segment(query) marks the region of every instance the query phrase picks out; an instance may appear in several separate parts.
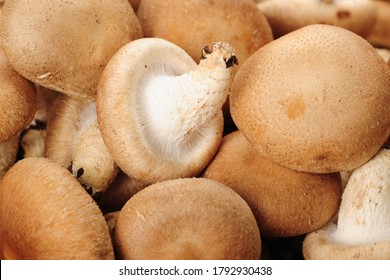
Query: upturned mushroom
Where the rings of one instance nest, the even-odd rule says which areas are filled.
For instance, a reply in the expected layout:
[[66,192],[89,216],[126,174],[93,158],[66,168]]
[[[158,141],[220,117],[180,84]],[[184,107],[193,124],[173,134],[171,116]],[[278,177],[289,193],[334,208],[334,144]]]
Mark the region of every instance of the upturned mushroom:
[[38,5],[35,0],[7,0],[4,5],[1,18],[1,37],[5,52],[15,70],[23,76],[37,84],[71,96],[77,98],[90,101],[95,99],[98,81],[106,63],[109,59],[120,47],[134,39],[142,37],[142,30],[138,20],[128,0],[105,1],[71,1],[49,0],[40,1]]
[[323,228],[308,234],[305,238],[303,245],[303,252],[305,259],[362,259],[366,260],[371,259],[390,259],[390,212],[390,150],[385,149],[381,149],[375,157],[360,167],[354,170],[343,193],[337,224],[330,223]]
[[222,107],[227,97],[232,77],[232,68],[237,62],[235,51],[229,44],[222,42],[211,43],[203,49],[199,65],[182,49],[174,44],[160,38],[145,38],[135,40],[121,48],[109,61],[103,73],[99,84],[97,98],[97,114],[99,127],[104,141],[115,161],[123,172],[141,182],[149,183],[182,177],[193,177],[201,172],[217,151],[222,137],[223,127]]
[[255,53],[241,66],[232,83],[230,98],[230,106],[233,119],[238,128],[258,151],[270,160],[295,170],[316,173],[329,173],[353,169],[363,164],[376,154],[390,134],[390,100],[389,96],[390,80],[390,69],[372,45],[361,37],[343,28],[327,25],[316,24],[307,26],[283,36],[266,45]]
[[258,226],[263,237],[289,237],[301,235],[310,232],[323,226],[331,219],[338,209],[341,198],[341,181],[339,173],[329,174],[314,174],[295,171],[271,162],[257,152],[249,143],[240,131],[234,131],[223,138],[219,151],[204,171],[203,177],[217,181],[231,188],[241,196],[249,205],[257,221]]
[[98,128],[95,102],[84,102],[64,95],[57,97],[52,107],[52,112],[48,121],[45,151],[45,156],[68,169],[94,198],[98,200],[101,195],[109,185],[115,178],[119,169],[106,147],[104,143]]
[[36,109],[37,103],[36,91],[34,85],[16,72],[10,65],[8,60],[5,55],[2,47],[0,45],[0,143],[1,143],[13,137],[18,134],[33,120]]
[[290,32],[311,24],[327,24],[344,28],[349,30],[363,37],[367,37],[374,27],[377,16],[377,10],[372,1],[366,0],[266,0],[256,4],[266,17],[272,29],[274,37],[278,38]]
[[213,180],[202,178],[185,178],[159,182],[148,187],[135,194],[126,204],[120,212],[117,221],[115,232],[115,242],[119,258],[144,260],[151,259],[201,259],[205,260],[216,259],[259,259],[261,254],[261,244],[260,233],[253,214],[245,201],[231,189]]
[[107,225],[103,215],[94,201],[85,191],[74,177],[64,168],[48,159],[40,157],[19,160],[5,175],[0,183],[0,256],[1,260],[8,259],[58,260],[73,259],[78,260],[87,259],[114,259],[113,249]]

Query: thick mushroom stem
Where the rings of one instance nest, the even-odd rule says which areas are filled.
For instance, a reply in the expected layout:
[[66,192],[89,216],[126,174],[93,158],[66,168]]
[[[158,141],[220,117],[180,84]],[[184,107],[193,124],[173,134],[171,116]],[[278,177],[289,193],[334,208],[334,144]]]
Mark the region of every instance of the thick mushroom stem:
[[98,200],[100,196],[114,179],[119,169],[117,167],[113,159],[107,149],[100,134],[97,123],[96,111],[94,102],[90,102],[81,113],[78,125],[79,129],[73,138],[72,153],[72,160],[69,164],[68,169],[78,180],[91,196]]
[[344,192],[338,218],[337,230],[331,235],[336,242],[353,245],[358,244],[365,244],[381,242],[385,240],[390,240],[390,150],[382,149],[374,158],[359,168],[353,171]]
[[217,42],[206,46],[203,50],[199,65],[193,70],[179,76],[172,76],[164,75],[151,78],[145,86],[143,95],[145,107],[144,112],[144,120],[147,124],[146,132],[150,138],[166,147],[186,146],[193,138],[197,133],[197,128],[202,126],[212,120],[220,111],[228,95],[230,83],[232,79],[232,66],[238,63],[233,49],[229,44],[222,42]]

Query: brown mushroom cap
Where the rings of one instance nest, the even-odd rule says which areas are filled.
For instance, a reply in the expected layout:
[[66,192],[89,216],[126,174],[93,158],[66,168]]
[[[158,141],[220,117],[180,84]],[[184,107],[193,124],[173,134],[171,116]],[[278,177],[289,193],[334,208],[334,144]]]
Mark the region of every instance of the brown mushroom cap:
[[217,0],[213,1],[201,0],[172,0],[164,1],[142,0],[137,12],[143,31],[145,37],[156,37],[165,39],[181,47],[197,62],[199,62],[200,54],[200,50],[207,44],[214,41],[222,41],[230,43],[236,51],[237,56],[242,64],[252,53],[273,39],[271,29],[264,15],[257,8],[255,3],[251,0],[243,0],[239,1],[229,0]]
[[0,259],[114,259],[113,249],[106,222],[97,205],[76,180],[66,169],[45,158],[36,157],[24,159],[18,162],[6,173],[0,184]]
[[1,35],[6,54],[15,70],[28,79],[38,84],[77,98],[90,100],[95,99],[98,81],[105,65],[111,56],[123,45],[134,39],[142,37],[142,31],[138,20],[128,0],[107,1],[66,1],[50,0],[40,1],[39,5],[34,0],[9,0],[4,4],[2,16]]
[[295,171],[271,162],[262,156],[252,147],[239,130],[229,134],[223,138],[219,151],[213,160],[204,171],[203,177],[215,180],[230,187],[242,197],[251,208],[256,218],[262,236],[275,237],[284,237],[297,236],[312,231],[321,227],[329,221],[338,209],[341,198],[341,183],[339,174],[314,174]]
[[255,148],[270,160],[295,170],[319,173],[329,173],[344,170],[351,170],[367,161],[377,152],[390,134],[390,100],[389,96],[390,80],[390,70],[375,49],[366,41],[359,36],[343,28],[326,25],[310,25],[290,33],[266,45],[249,58],[241,67],[234,78],[230,97],[231,113],[236,125]]
[[160,182],[143,189],[132,197],[126,204],[120,212],[116,227],[116,244],[120,258],[127,259],[259,259],[261,252],[261,243],[259,231],[254,217],[246,202],[237,194],[229,188],[213,180],[201,178],[186,178]]
[[278,38],[290,32],[311,24],[327,24],[344,28],[349,30],[363,37],[367,36],[373,28],[377,17],[377,9],[370,1],[366,0],[277,0],[266,0],[256,4],[266,17],[273,31],[273,35]]
[[374,0],[376,1],[370,0],[376,7],[378,12],[374,27],[368,35],[367,38],[368,41],[375,46],[378,46],[384,48],[390,48],[390,2],[380,1]]
[[20,132],[33,120],[35,112],[36,112],[37,100],[35,88],[32,83],[21,76],[13,70],[5,56],[3,48],[0,46],[0,143],[14,136]]

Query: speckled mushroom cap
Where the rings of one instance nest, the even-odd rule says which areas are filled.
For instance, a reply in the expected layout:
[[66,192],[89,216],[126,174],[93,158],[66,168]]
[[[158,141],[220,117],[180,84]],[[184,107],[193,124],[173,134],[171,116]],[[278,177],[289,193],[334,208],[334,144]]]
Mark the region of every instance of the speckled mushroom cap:
[[235,131],[224,137],[217,155],[204,171],[203,177],[215,180],[229,186],[243,198],[251,208],[256,218],[262,236],[273,237],[287,237],[305,234],[321,227],[329,221],[338,209],[341,198],[341,183],[339,174],[314,174],[294,171],[271,162],[262,156],[251,146],[240,131]]
[[128,201],[119,214],[116,227],[116,243],[119,257],[123,259],[259,259],[261,252],[261,243],[259,231],[254,217],[248,205],[239,195],[229,188],[213,180],[202,178],[186,178],[160,182],[150,186],[137,193]]
[[37,105],[37,98],[34,85],[23,77],[13,70],[5,56],[3,48],[0,45],[0,143],[15,136],[20,132],[33,120]]
[[359,36],[343,28],[326,25],[310,25],[288,34],[268,44],[252,55],[238,71],[233,81],[230,102],[232,116],[235,123],[252,145],[262,154],[270,160],[295,170],[318,173],[329,173],[344,170],[351,170],[363,164],[377,152],[390,134],[390,100],[389,96],[390,80],[390,70],[375,49],[366,41]]
[[264,45],[273,40],[272,31],[264,15],[257,8],[253,0],[243,0],[239,1],[229,0],[216,0],[212,1],[202,0],[172,0],[164,1],[142,0],[137,12],[143,31],[145,37],[155,37],[162,38],[174,43],[182,48],[198,63],[201,55],[200,50],[207,44],[214,41],[222,41],[230,43],[234,48],[242,64],[251,54]]
[[114,259],[113,248],[105,220],[97,205],[76,180],[66,169],[45,158],[36,157],[24,159],[18,162],[6,173],[0,184],[0,259],[44,259],[48,260],[55,259],[61,260],[68,259]]
[[28,79],[38,84],[80,99],[93,100],[96,96],[97,84],[104,67],[111,56],[123,45],[134,39],[142,37],[142,31],[135,13],[127,0],[108,1],[66,1],[50,0],[40,1],[39,5],[34,0],[9,0],[4,4],[2,16],[1,36],[6,54],[15,70]]
[[327,24],[344,28],[349,30],[365,38],[372,30],[376,21],[377,13],[376,7],[368,0],[266,0],[257,4],[259,8],[266,17],[273,31],[273,35],[278,38],[290,32],[311,24]]
[[375,259],[390,259],[390,150],[386,149],[382,149],[373,158],[363,165],[353,171],[342,196],[342,201],[339,212],[337,224],[330,223],[324,227],[307,235],[304,240],[303,245],[303,254],[306,259],[360,259],[364,260]]
[[374,26],[369,34],[368,33],[367,39],[370,43],[376,46],[384,48],[390,48],[390,2],[388,1],[370,0],[376,7],[378,12],[376,21]]

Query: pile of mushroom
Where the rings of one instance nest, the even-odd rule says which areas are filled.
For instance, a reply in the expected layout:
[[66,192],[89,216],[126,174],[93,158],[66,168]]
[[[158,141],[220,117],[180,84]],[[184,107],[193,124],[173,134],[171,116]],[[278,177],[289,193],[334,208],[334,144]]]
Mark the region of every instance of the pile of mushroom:
[[376,0],[212,0],[172,0],[62,1],[7,0],[0,2],[0,259],[341,259],[389,259],[389,214],[390,64],[389,2]]

